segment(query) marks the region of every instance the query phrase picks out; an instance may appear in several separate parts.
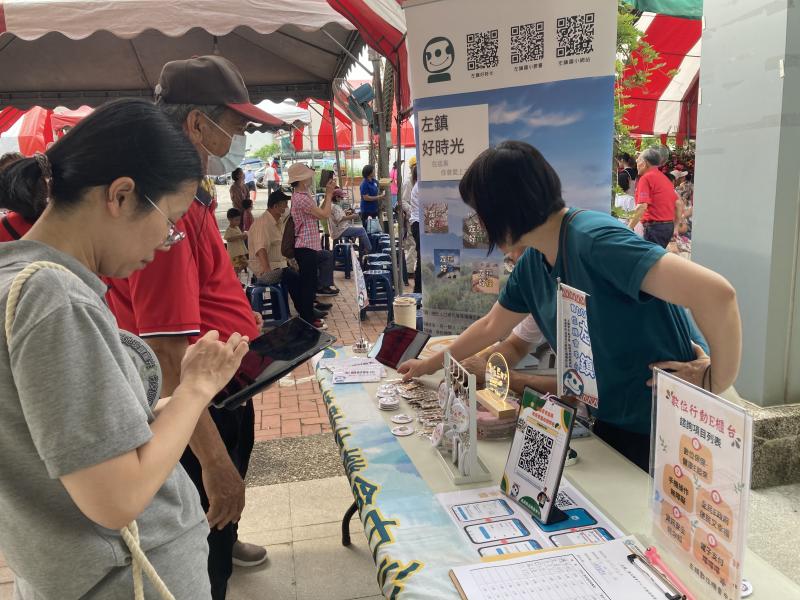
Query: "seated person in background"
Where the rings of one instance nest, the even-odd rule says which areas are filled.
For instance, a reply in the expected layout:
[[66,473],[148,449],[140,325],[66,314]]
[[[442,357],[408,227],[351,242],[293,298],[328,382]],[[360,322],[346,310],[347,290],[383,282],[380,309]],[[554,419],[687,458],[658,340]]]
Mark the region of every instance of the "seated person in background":
[[360,221],[360,216],[351,210],[345,211],[340,204],[344,196],[343,192],[338,186],[334,192],[330,218],[328,220],[328,225],[331,237],[335,244],[342,236],[351,237],[357,237],[359,241],[359,248],[361,256],[368,254],[372,251],[371,243],[366,231],[362,225],[354,225],[353,221]]
[[[248,233],[249,243],[249,266],[259,285],[273,285],[279,283],[283,285],[288,292],[296,309],[299,297],[299,289],[300,281],[298,272],[287,265],[287,261],[281,252],[281,244],[285,223],[284,217],[288,212],[288,202],[290,197],[278,189],[269,195],[267,209],[262,215],[255,219]],[[327,313],[315,307],[315,318],[323,318]]]
[[227,218],[229,222],[229,226],[225,231],[223,236],[226,242],[227,250],[234,268],[237,272],[241,272],[247,268],[247,249],[244,242],[246,235],[240,228],[241,222],[241,213],[237,208],[232,208],[227,211]]

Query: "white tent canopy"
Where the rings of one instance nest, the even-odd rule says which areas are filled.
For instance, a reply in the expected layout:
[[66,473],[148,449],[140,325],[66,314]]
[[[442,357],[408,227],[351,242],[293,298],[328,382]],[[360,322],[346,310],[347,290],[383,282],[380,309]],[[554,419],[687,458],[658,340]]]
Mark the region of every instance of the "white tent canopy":
[[305,125],[311,123],[311,119],[310,110],[299,108],[294,100],[288,99],[283,102],[277,103],[270,100],[265,100],[259,103],[258,107],[288,124]]
[[64,106],[96,105],[116,96],[151,96],[164,62],[217,52],[236,63],[243,75],[253,101],[330,97],[330,87],[334,79],[344,77],[353,61],[342,46],[355,55],[363,44],[352,25],[322,0],[109,0],[0,0],[0,107]]

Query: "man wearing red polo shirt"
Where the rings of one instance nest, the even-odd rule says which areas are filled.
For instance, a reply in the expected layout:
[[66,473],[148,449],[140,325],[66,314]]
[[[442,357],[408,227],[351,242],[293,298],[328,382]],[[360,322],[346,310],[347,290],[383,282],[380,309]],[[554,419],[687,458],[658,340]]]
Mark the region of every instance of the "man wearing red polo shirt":
[[[182,357],[187,346],[209,330],[218,330],[223,340],[235,331],[254,339],[259,335],[259,326],[230,262],[217,227],[214,185],[208,179],[198,188],[195,200],[177,227],[186,237],[168,253],[158,253],[152,264],[125,280],[114,281],[107,296],[108,302],[121,327],[146,339],[160,360],[164,381],[162,396],[169,396],[180,380]],[[209,539],[209,573],[213,600],[224,600],[233,562],[247,566],[263,563],[266,558],[266,549],[238,541],[236,526],[245,504],[245,487],[243,483],[254,441],[254,412],[251,400],[244,405],[231,411],[211,408],[201,419],[181,462],[196,485],[211,528]],[[156,91],[157,102],[183,129],[196,148],[209,175],[239,164],[245,149],[243,133],[249,121],[276,126],[280,121],[251,104],[241,75],[233,64],[220,56],[206,56],[187,60],[174,61],[164,65]]]
[[661,162],[661,153],[655,148],[649,148],[638,155],[637,168],[639,175],[636,186],[635,195],[636,208],[633,216],[629,223],[629,227],[633,229],[640,220],[644,228],[644,238],[665,248],[678,233],[678,228],[681,220],[680,207],[677,201],[677,195],[669,179],[658,168]]

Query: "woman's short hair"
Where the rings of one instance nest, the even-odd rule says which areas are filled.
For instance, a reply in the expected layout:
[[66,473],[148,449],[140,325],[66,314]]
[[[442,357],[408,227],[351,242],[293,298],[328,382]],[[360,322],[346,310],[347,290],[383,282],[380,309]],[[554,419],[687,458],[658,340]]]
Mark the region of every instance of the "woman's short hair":
[[496,244],[515,243],[525,234],[542,225],[554,213],[566,207],[561,195],[561,184],[557,173],[536,148],[524,142],[508,141],[483,151],[468,168],[459,185],[459,192],[464,202],[476,211],[489,237],[491,251]]
[[366,164],[362,169],[362,177],[366,179],[367,177],[371,176],[374,172],[374,166],[370,164]]
[[243,175],[243,170],[239,167],[238,167],[232,171],[231,176],[234,181],[238,180],[239,176]]

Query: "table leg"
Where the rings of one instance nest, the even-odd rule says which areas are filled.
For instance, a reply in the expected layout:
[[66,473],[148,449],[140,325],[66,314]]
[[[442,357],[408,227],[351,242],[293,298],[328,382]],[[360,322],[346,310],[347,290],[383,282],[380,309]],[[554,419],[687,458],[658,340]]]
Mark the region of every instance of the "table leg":
[[346,512],[343,518],[342,525],[342,545],[347,546],[351,545],[351,539],[349,529],[349,524],[351,519],[358,509],[357,503],[353,502]]

